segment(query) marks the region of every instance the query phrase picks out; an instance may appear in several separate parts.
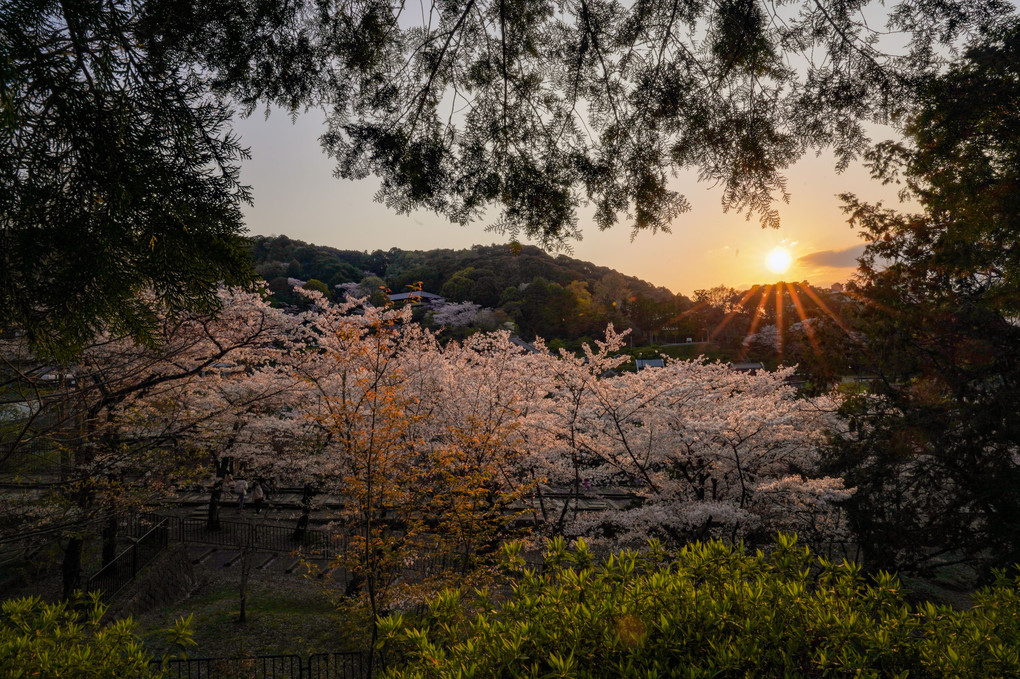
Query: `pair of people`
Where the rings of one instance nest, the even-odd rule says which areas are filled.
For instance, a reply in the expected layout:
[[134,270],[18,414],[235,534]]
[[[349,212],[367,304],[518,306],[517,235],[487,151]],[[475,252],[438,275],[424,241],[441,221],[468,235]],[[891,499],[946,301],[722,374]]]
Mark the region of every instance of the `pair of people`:
[[[264,490],[258,481],[254,481],[251,487],[251,496],[255,509],[255,514],[260,514],[262,510],[265,496]],[[238,498],[238,509],[243,510],[246,497],[248,493],[248,485],[246,479],[238,479],[234,485],[234,490],[237,494]]]

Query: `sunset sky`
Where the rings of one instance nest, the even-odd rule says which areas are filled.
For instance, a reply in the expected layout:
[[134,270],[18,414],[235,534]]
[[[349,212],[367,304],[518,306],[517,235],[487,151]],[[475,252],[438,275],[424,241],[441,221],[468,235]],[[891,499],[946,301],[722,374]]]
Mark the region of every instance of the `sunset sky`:
[[[787,173],[791,202],[780,206],[782,226],[779,230],[761,229],[756,219],[722,211],[719,190],[697,181],[695,172],[675,179],[675,188],[685,194],[694,208],[673,222],[671,234],[640,233],[632,243],[630,229],[624,224],[600,233],[589,220],[590,211],[580,213],[584,239],[574,244],[572,256],[615,269],[690,296],[695,289],[723,284],[741,288],[783,279],[825,286],[851,277],[863,246],[841,212],[836,194],[849,190],[869,200],[895,204],[895,191],[870,180],[867,171],[858,164],[841,175],[836,173],[831,156],[807,157]],[[317,140],[323,129],[321,115],[313,112],[300,116],[294,124],[286,113],[276,112],[266,120],[259,112],[234,126],[254,156],[242,166],[242,180],[253,187],[255,207],[246,207],[246,221],[251,234],[282,234],[316,244],[352,250],[458,248],[506,242],[508,237],[485,231],[485,222],[462,227],[426,211],[400,216],[372,199],[379,185],[375,178],[354,182],[333,178],[333,164],[320,148]],[[786,247],[794,261],[789,271],[780,277],[765,266],[768,253],[778,246]],[[876,139],[895,136],[891,129],[875,129]]]

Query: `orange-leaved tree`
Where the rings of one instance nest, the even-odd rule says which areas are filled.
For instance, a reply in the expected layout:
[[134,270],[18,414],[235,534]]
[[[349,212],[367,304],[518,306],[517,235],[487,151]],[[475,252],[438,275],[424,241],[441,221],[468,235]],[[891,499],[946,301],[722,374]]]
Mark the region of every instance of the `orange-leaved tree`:
[[335,524],[346,545],[334,563],[350,575],[343,601],[363,605],[374,618],[392,607],[412,603],[457,579],[479,576],[479,553],[492,549],[511,521],[510,504],[521,490],[514,463],[522,448],[521,423],[541,389],[538,378],[511,379],[520,371],[520,351],[502,334],[440,346],[430,333],[411,323],[407,311],[350,304],[328,305],[319,298],[306,317],[308,355],[299,363],[307,387],[292,407],[303,413],[306,428],[303,444],[288,452],[273,451],[273,459],[260,461],[288,474],[312,478],[342,501],[341,519]]

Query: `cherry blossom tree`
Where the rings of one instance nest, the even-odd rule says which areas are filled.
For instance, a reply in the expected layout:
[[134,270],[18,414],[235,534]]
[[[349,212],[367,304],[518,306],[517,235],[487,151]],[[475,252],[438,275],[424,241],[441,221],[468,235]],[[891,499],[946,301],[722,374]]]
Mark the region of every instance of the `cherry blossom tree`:
[[[240,391],[223,388],[224,384],[239,385],[238,376],[271,365],[274,357],[289,353],[287,337],[294,334],[296,319],[269,307],[256,292],[220,291],[220,312],[160,318],[157,346],[141,346],[129,337],[101,336],[70,365],[56,367],[39,363],[18,338],[5,342],[2,352],[6,386],[31,405],[32,415],[6,425],[3,463],[13,462],[21,451],[33,451],[48,460],[59,456],[58,475],[35,480],[30,494],[8,499],[11,534],[40,533],[66,537],[63,565],[64,596],[80,587],[81,560],[85,537],[100,523],[106,523],[104,557],[111,558],[118,514],[164,496],[173,485],[184,481],[203,470],[210,430],[221,429],[224,419],[266,397],[265,389],[253,389],[250,384]],[[56,385],[44,379],[55,372],[62,377]]]
[[758,354],[773,355],[782,350],[784,337],[782,331],[775,325],[769,324],[762,327],[756,332],[747,336],[742,342],[743,351],[744,355],[750,351]]
[[[508,507],[524,489],[516,465],[526,447],[522,434],[528,411],[545,392],[526,367],[527,359],[506,333],[474,336],[462,343],[439,344],[433,334],[410,322],[410,311],[366,306],[357,301],[331,306],[312,292],[313,308],[303,316],[305,356],[297,367],[304,386],[291,396],[286,411],[271,413],[249,427],[249,444],[236,447],[251,465],[291,479],[314,479],[319,486],[339,496],[343,504],[336,525],[348,545],[336,562],[351,574],[347,600],[364,602],[374,615],[399,602],[417,600],[436,588],[475,571],[478,552],[493,548],[512,517]],[[274,448],[254,444],[272,437],[289,439],[288,445]]]
[[[545,530],[554,534],[589,535],[627,544],[653,534],[678,543],[705,536],[762,539],[779,529],[800,531],[806,539],[832,539],[845,535],[838,503],[850,494],[840,481],[817,473],[826,430],[835,425],[833,404],[826,399],[800,400],[784,382],[792,370],[752,375],[731,370],[728,365],[673,361],[663,369],[616,373],[626,358],[615,356],[625,337],[609,327],[605,340],[577,355],[540,348],[538,354],[527,354],[501,333],[475,335],[462,342],[439,343],[432,334],[409,322],[408,310],[358,307],[357,302],[330,306],[320,300],[303,320],[307,355],[301,366],[306,388],[250,428],[251,463],[288,477],[314,477],[346,498],[344,523],[357,547],[348,566],[361,577],[371,599],[385,592],[424,557],[442,552],[456,554],[465,570],[489,537],[499,534],[500,519],[524,493],[532,497]],[[582,511],[582,497],[609,486],[623,486],[636,497],[630,507],[606,502],[604,510]],[[541,492],[542,482],[569,486],[571,499],[553,509]]]
[[430,318],[432,322],[439,326],[447,326],[456,328],[470,326],[475,320],[481,307],[477,304],[470,302],[465,302],[461,303],[448,303],[439,308],[431,314]]
[[[734,371],[727,364],[669,360],[664,368],[604,376],[621,362],[611,356],[624,337],[609,330],[606,339],[580,357],[542,352],[555,387],[539,404],[543,412],[532,420],[544,443],[538,452],[548,481],[571,486],[571,495],[555,516],[544,515],[552,532],[590,535],[626,544],[656,536],[680,544],[710,535],[731,538],[758,538],[781,529],[802,531],[807,539],[828,539],[843,536],[842,516],[836,504],[850,495],[841,480],[818,476],[818,470],[826,429],[835,425],[833,404],[824,399],[800,400],[784,382],[793,369],[753,374]],[[632,506],[580,512],[580,500],[587,490],[611,485],[623,485],[641,499]]]
[[429,354],[409,354],[405,360],[419,409],[427,410],[427,416],[417,419],[428,476],[427,489],[419,502],[446,540],[446,549],[458,555],[462,565],[467,566],[475,553],[496,547],[491,541],[503,532],[513,517],[510,507],[532,488],[532,478],[524,471],[530,450],[528,422],[539,401],[548,391],[546,377],[538,368],[538,360],[510,341],[508,332],[473,335],[462,342],[451,342]]
[[[340,497],[343,505],[337,524],[349,546],[337,559],[353,576],[348,595],[364,598],[373,614],[428,593],[422,575],[440,587],[444,577],[463,577],[506,532],[519,501],[530,496],[547,533],[600,537],[623,545],[655,535],[676,543],[707,536],[757,539],[780,529],[800,531],[808,539],[839,537],[843,528],[837,503],[850,494],[841,481],[818,474],[819,454],[834,406],[824,399],[800,400],[784,382],[790,370],[750,375],[721,364],[669,361],[663,369],[616,373],[627,358],[615,356],[625,337],[609,326],[604,339],[577,356],[564,351],[527,353],[504,333],[476,334],[461,342],[439,343],[434,334],[410,322],[410,311],[370,306],[358,300],[329,305],[318,292],[306,291],[311,305],[299,315],[271,308],[256,294],[224,292],[221,314],[165,321],[162,345],[151,350],[117,338],[103,338],[70,369],[75,386],[59,390],[63,403],[73,401],[62,426],[25,434],[67,449],[72,462],[54,497],[72,525],[82,526],[94,517],[114,516],[128,497],[151,498],[229,453],[258,472],[301,483],[311,481]],[[582,496],[623,485],[636,501],[584,510]],[[571,497],[554,511],[541,492],[542,484],[567,485]],[[79,570],[72,536],[67,573]],[[25,365],[9,359],[27,385],[32,377]],[[152,473],[139,479],[127,473],[142,467]]]

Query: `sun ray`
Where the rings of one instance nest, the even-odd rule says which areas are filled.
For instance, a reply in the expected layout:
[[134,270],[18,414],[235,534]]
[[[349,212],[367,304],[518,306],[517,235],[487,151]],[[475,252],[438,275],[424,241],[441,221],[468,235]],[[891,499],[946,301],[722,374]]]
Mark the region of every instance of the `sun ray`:
[[777,350],[780,361],[784,356],[784,329],[783,316],[784,310],[782,290],[785,282],[780,282],[775,285],[775,310],[777,334]]
[[821,349],[813,326],[808,319],[805,313],[802,302],[800,299],[795,286],[791,284],[787,284],[788,292],[800,319],[810,344],[817,355],[821,355]]
[[708,306],[709,302],[706,300],[702,300],[690,308],[675,315],[663,324],[666,325],[678,321],[688,315],[696,312]]
[[816,303],[848,336],[853,336],[848,327],[834,314],[820,297],[812,290],[807,286],[797,282],[796,285]]
[[703,300],[696,303],[690,308],[684,311],[678,313],[662,323],[662,327],[665,327],[682,319],[685,317],[702,309],[709,305],[708,300]]
[[765,286],[763,295],[754,313],[751,325],[744,339],[739,356],[742,360],[746,356],[749,346],[748,339],[755,333],[763,315],[768,300],[775,286]]
[[900,312],[867,297],[861,295],[851,290],[845,289],[842,293],[857,301],[866,304],[875,308],[884,313],[892,315],[900,315]]
[[713,340],[743,308],[744,305],[748,300],[760,286],[754,286],[747,291],[743,297],[737,304],[717,326],[713,330],[709,336],[709,340]]

